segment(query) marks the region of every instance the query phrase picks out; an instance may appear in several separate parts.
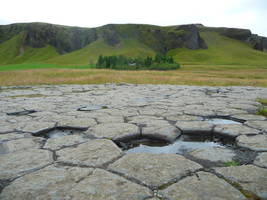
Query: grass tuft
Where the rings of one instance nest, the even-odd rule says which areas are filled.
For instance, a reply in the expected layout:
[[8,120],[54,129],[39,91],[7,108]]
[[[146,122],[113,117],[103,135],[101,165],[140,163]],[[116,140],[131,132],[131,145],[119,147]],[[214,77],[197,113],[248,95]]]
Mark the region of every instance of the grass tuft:
[[229,162],[225,162],[223,163],[225,167],[234,166],[239,166],[242,164],[240,162],[236,161],[231,161]]

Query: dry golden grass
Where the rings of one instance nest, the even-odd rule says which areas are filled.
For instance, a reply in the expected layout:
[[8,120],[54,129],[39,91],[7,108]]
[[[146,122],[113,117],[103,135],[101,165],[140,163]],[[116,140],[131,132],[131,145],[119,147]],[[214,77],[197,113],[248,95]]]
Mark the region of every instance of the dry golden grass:
[[230,68],[198,66],[186,66],[179,70],[171,71],[124,71],[92,69],[44,69],[32,70],[10,71],[6,71],[0,72],[0,86],[21,85],[55,84],[90,84],[113,83],[119,83],[124,82],[138,84],[168,84],[191,85],[227,86],[237,85],[240,86],[256,86],[267,87],[267,69],[261,68]]

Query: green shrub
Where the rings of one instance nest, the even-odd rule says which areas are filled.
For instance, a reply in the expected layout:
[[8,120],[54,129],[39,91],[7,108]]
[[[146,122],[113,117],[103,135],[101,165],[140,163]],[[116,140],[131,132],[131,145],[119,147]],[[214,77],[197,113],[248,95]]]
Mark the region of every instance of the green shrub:
[[175,70],[180,68],[180,66],[177,62],[176,64],[174,60],[171,56],[168,56],[164,55],[158,54],[153,58],[148,56],[149,57],[143,58],[130,58],[122,56],[123,55],[117,56],[104,56],[100,55],[96,64],[96,68],[105,68],[109,69],[126,70]]

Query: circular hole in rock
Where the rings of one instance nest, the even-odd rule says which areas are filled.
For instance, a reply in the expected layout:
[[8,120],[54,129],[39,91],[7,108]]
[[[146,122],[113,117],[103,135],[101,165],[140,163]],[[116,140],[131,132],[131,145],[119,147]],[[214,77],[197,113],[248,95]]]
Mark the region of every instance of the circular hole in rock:
[[246,164],[251,164],[257,155],[257,153],[246,149],[237,147],[235,142],[235,138],[219,134],[198,132],[187,134],[182,134],[178,139],[171,143],[167,141],[156,138],[149,138],[145,137],[135,138],[125,138],[119,141],[114,141],[126,154],[139,153],[162,154],[179,154],[184,156],[199,163],[204,166],[208,167],[215,166],[237,165]]

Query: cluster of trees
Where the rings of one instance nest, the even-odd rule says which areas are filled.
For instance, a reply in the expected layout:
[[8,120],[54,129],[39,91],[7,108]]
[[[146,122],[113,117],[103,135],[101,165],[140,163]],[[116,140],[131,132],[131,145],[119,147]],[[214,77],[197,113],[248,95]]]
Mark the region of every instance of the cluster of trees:
[[100,55],[96,64],[96,67],[99,68],[120,69],[131,70],[143,70],[147,69],[152,70],[172,70],[180,68],[180,65],[174,61],[173,57],[159,54],[158,54],[153,57],[148,56],[144,58],[139,57],[137,58],[131,58],[120,55],[118,56],[104,56]]

